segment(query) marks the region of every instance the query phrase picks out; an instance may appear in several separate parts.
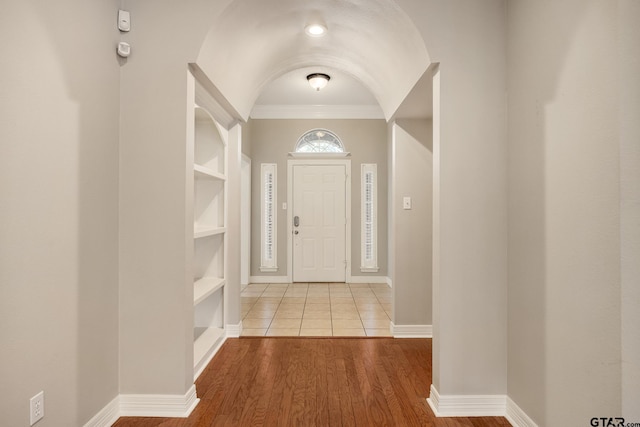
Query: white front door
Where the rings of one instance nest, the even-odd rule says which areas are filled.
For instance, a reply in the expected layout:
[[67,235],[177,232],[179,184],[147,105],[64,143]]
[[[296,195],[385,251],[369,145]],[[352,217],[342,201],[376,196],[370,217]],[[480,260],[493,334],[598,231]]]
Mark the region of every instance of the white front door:
[[344,282],[346,278],[346,210],[345,194],[346,172],[344,165],[294,165],[293,170],[293,282]]

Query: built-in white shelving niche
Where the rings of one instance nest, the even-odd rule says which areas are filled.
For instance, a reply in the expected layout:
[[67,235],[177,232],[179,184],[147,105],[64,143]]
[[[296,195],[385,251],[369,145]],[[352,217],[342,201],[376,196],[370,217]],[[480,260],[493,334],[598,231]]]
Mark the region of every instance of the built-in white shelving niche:
[[217,124],[210,114],[203,108],[196,105],[195,107],[194,164],[216,173],[225,174],[226,154],[226,140],[228,136],[225,129],[221,126]]
[[224,280],[225,262],[225,238],[224,233],[219,233],[194,240],[194,284],[202,279],[211,278]]
[[192,201],[193,221],[193,257],[192,261],[193,281],[193,304],[194,326],[193,339],[194,377],[199,375],[225,338],[226,274],[227,230],[226,226],[227,208],[227,145],[229,134],[227,129],[217,121],[209,111],[196,103],[204,100],[206,106],[215,104],[198,82],[194,81],[192,150],[186,150],[193,154],[193,197]]
[[197,305],[201,302],[206,298],[219,290],[225,285],[225,280],[221,278],[213,277],[203,277],[203,278],[196,280],[194,284],[194,305]]
[[209,176],[202,177],[198,174],[195,174],[194,179],[194,230],[203,227],[209,227],[219,228],[224,227],[225,223],[224,211],[225,191],[225,181],[220,180],[208,177]]
[[196,373],[201,372],[215,350],[217,346],[224,338],[224,287],[220,287],[219,291],[211,293],[194,307],[194,370]]

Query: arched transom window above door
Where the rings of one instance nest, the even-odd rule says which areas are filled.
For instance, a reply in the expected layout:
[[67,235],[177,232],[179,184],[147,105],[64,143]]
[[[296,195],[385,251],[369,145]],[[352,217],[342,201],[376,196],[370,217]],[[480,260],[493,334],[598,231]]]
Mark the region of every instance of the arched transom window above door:
[[334,153],[345,153],[344,145],[338,136],[326,129],[312,129],[301,136],[296,143],[295,153],[317,153],[321,154]]

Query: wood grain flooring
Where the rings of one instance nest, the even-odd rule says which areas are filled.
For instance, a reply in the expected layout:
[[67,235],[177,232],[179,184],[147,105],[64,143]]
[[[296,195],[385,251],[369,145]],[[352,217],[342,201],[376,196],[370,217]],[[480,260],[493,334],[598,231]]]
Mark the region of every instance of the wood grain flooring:
[[392,426],[477,427],[510,426],[504,417],[435,418],[426,401],[431,383],[431,339],[356,338],[229,338],[195,384],[197,394],[201,401],[189,418],[144,418],[124,417],[115,422],[114,427],[271,426]]

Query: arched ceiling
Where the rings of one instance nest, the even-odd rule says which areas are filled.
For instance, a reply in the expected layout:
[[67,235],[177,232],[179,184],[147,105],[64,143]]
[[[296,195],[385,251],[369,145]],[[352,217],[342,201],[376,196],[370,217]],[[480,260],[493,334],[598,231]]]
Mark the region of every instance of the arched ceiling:
[[[335,70],[361,83],[375,97],[386,118],[390,118],[429,65],[429,59],[424,42],[410,19],[393,0],[234,0],[213,23],[200,51],[198,63],[216,86],[234,106],[243,117],[247,119],[256,100],[267,84],[292,71],[310,67],[322,67]],[[316,22],[324,24],[329,30],[325,36],[317,38],[306,36],[305,25]]]
[[[251,111],[251,118],[369,118],[382,119],[384,115],[375,97],[361,82],[352,76],[332,68],[321,66],[300,68],[286,73],[264,86]],[[313,90],[307,80],[307,75],[320,72],[330,76],[330,83],[320,91]]]

